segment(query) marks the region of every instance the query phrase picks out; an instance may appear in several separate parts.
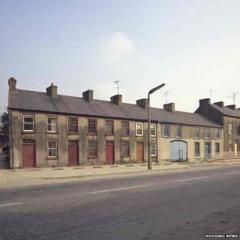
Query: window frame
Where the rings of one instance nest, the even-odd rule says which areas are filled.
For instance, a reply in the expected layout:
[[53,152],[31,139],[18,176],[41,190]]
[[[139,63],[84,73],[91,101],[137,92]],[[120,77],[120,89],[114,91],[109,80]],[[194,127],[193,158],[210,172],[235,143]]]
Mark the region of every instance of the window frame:
[[[98,145],[97,140],[93,139],[89,139],[88,142],[88,159],[97,159],[98,155]],[[95,148],[93,148],[91,145],[91,149],[90,146],[91,144],[89,143],[95,143]],[[92,150],[94,149],[94,154],[92,154],[91,150]]]
[[[50,133],[57,133],[57,116],[48,116],[47,119],[47,132]],[[51,124],[53,123],[49,124],[49,119],[55,119],[55,125],[53,125]],[[49,126],[55,126],[55,130],[49,130]]]
[[[127,137],[129,136],[129,121],[127,120],[122,120],[121,123],[121,128],[122,136]],[[127,131],[125,131],[126,128],[125,127],[127,126]]]
[[[199,157],[201,154],[201,146],[200,142],[194,142],[194,155],[195,157]],[[198,146],[198,152],[195,150],[197,150],[196,146]]]
[[[183,128],[181,124],[177,124],[179,125],[176,125],[176,138],[182,138],[182,137],[183,133],[182,135],[183,131]],[[180,126],[180,132],[178,131],[179,129]],[[180,134],[180,135],[177,134],[181,133]]]
[[[157,125],[155,123],[151,123],[153,124],[150,124],[150,136],[152,137],[156,137],[157,133]],[[152,130],[154,130],[154,134],[152,134]]]
[[[206,127],[205,130],[205,139],[210,139],[211,137],[211,131],[209,127]],[[208,133],[208,134],[207,135],[207,133]]]
[[[201,128],[199,127],[194,127],[194,137],[195,139],[199,139],[200,138]],[[198,133],[198,134],[197,135],[197,133]]]
[[[78,126],[79,128],[78,121],[78,117],[70,116],[68,118],[68,133],[71,134],[77,134],[79,131]],[[75,130],[70,130],[70,119],[75,119],[77,123],[78,124],[74,127],[77,127],[75,132]]]
[[[169,124],[163,124],[163,137],[165,138],[169,138],[170,137],[171,129],[171,125]],[[168,135],[165,134],[165,127],[167,127],[168,131]]]
[[[91,135],[97,135],[97,119],[93,118],[89,118],[88,121],[88,134]],[[90,122],[93,121],[94,121],[95,125],[94,123],[94,128],[93,127],[92,125],[90,128]],[[90,129],[94,129],[94,130],[95,131],[90,131]]]
[[[141,122],[136,122],[136,136],[143,136],[143,125],[145,125]],[[142,133],[138,133],[138,130],[142,131],[140,132]],[[137,128],[140,126],[140,129]]]
[[[107,136],[114,136],[114,120],[112,119],[106,119],[105,122],[105,132]],[[109,124],[110,122],[111,124],[112,125]],[[110,125],[111,128],[109,128]]]
[[[22,122],[23,126],[22,124],[23,130],[23,132],[33,133],[35,130],[35,115],[33,114],[23,114],[22,119],[23,119]],[[25,123],[26,125],[25,121],[25,117],[28,118],[32,118],[33,120],[32,124],[33,128],[32,130],[26,130],[25,127]],[[28,122],[27,124],[29,124]]]
[[[157,155],[157,142],[156,141],[152,141],[151,143],[150,141],[150,151],[151,157],[156,157]],[[155,146],[153,149],[152,144],[156,145]],[[154,154],[152,150],[154,149]]]
[[[221,151],[221,144],[219,142],[215,142],[215,154],[219,155]],[[218,149],[218,151],[216,150]],[[217,147],[218,145],[218,148]]]
[[[126,158],[130,157],[130,146],[129,141],[121,141],[121,156],[122,158]],[[127,149],[124,149],[124,147],[126,147],[127,145]]]
[[[232,135],[233,133],[233,124],[234,123],[230,122],[228,124],[228,135]],[[230,128],[230,126],[231,126],[231,127]]]
[[[56,140],[47,140],[47,157],[50,158],[57,158],[58,156],[58,141]],[[55,150],[56,151],[56,155],[49,155],[49,150]],[[51,147],[50,149],[49,144],[51,142],[52,142],[56,143],[56,147],[55,148]]]
[[215,133],[215,138],[217,139],[221,139],[221,129],[220,128],[216,128]]

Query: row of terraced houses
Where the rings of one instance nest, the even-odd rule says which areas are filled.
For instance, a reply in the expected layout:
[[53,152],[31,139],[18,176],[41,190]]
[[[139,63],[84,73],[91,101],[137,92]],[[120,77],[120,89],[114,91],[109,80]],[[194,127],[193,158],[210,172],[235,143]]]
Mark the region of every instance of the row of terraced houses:
[[[149,105],[147,99],[138,99],[135,104],[124,103],[121,95],[112,96],[109,101],[95,100],[93,90],[88,90],[82,93],[82,97],[63,96],[57,93],[57,86],[52,84],[43,92],[39,92],[19,89],[16,87],[17,81],[13,78],[8,79],[9,89],[8,109],[10,121],[10,168],[20,168],[56,166],[93,165],[131,163],[142,163],[148,160],[148,118],[147,114]],[[219,159],[231,157],[238,157],[240,153],[240,110],[234,105],[224,106],[224,102],[211,103],[209,99],[201,99],[198,107],[194,113],[176,111],[174,103],[164,104],[163,109],[151,108],[150,146],[151,160],[159,163],[169,161],[200,161],[204,159]]]

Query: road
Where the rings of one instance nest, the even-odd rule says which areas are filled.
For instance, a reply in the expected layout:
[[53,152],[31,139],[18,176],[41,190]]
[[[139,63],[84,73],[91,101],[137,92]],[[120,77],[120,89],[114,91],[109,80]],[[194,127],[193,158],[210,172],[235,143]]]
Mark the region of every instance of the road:
[[0,240],[25,240],[32,239],[51,240],[72,239],[97,240],[118,240],[183,239],[206,239],[206,235],[217,234],[231,234],[236,237],[240,238],[240,167],[234,167],[204,170],[199,170],[139,176],[117,177],[58,184],[52,185],[4,190],[0,191]]

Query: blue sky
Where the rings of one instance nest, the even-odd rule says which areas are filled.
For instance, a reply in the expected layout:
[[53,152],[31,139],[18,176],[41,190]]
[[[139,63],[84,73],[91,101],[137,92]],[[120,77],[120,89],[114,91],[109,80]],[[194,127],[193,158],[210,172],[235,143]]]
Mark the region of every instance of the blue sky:
[[[240,1],[236,0],[163,1],[157,0],[87,0],[83,1],[77,0],[24,0],[18,1],[0,0],[0,112],[7,106],[7,80],[12,76],[17,79],[17,87],[32,90],[43,91],[52,82],[58,85],[59,93],[69,95],[81,96],[82,91],[93,88],[95,97],[101,99],[108,99],[117,92],[113,81],[120,80],[120,92],[123,96],[123,101],[135,103],[136,99],[146,97],[148,90],[158,84],[167,83],[166,88],[152,95],[152,106],[161,107],[166,101],[165,91],[168,91],[168,102],[175,102],[177,110],[194,111],[198,105],[198,99],[212,96],[212,101],[224,100],[228,105],[233,102],[231,97],[233,92],[240,92],[240,14]],[[235,102],[240,106],[240,94]]]

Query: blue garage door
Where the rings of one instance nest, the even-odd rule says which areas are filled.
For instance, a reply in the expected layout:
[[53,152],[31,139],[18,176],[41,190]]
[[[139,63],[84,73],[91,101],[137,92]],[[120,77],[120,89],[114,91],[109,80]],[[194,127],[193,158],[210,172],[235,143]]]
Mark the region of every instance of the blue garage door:
[[175,161],[182,160],[187,160],[187,143],[182,141],[175,141],[171,142],[171,160]]

